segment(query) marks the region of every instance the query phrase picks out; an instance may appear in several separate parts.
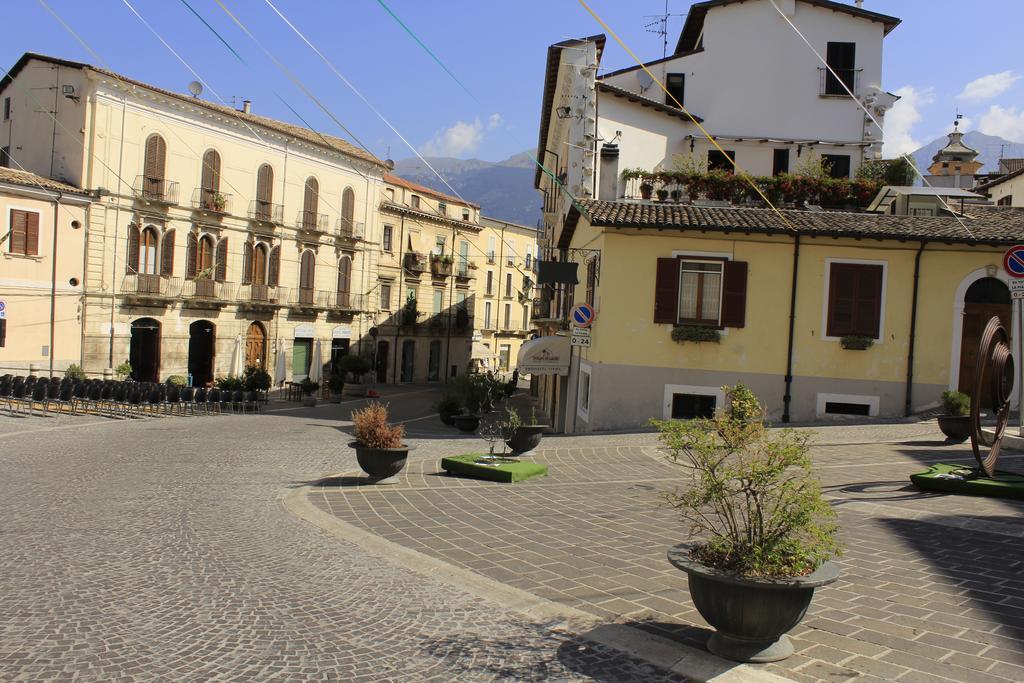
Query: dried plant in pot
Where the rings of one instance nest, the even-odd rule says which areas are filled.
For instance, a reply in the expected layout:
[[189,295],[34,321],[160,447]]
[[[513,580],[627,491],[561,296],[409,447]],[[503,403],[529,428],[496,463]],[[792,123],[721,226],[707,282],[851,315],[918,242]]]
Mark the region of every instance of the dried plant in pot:
[[764,662],[782,660],[794,652],[786,633],[802,621],[816,588],[837,580],[839,569],[830,560],[839,553],[834,512],[824,499],[810,465],[808,432],[765,429],[762,408],[754,395],[742,385],[724,389],[730,398],[729,406],[711,419],[655,422],[671,460],[687,471],[685,486],[665,496],[668,503],[679,512],[695,540],[669,549],[668,560],[687,574],[691,599],[705,620],[717,630],[708,641],[708,649],[719,656],[738,661]]
[[394,477],[404,468],[408,454],[412,447],[402,442],[405,432],[403,425],[393,425],[388,423],[388,407],[378,402],[371,402],[365,407],[352,413],[355,440],[349,444],[356,452],[358,464],[370,478],[380,480]]
[[939,428],[949,441],[958,443],[964,441],[970,437],[970,411],[971,399],[967,394],[957,391],[943,391],[942,398],[943,414],[938,416]]

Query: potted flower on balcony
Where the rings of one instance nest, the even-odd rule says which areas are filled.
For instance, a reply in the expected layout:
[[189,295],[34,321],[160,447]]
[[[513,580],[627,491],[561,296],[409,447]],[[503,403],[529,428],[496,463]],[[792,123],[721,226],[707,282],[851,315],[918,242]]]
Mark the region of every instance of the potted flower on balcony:
[[212,207],[215,211],[220,212],[224,212],[227,204],[227,199],[225,195],[217,191],[213,196],[211,201]]
[[401,443],[406,431],[402,425],[388,425],[388,408],[379,402],[371,402],[365,408],[352,412],[355,440],[349,444],[356,452],[358,464],[371,479],[385,480],[395,476],[404,468],[411,446]]
[[654,189],[653,183],[646,179],[641,182],[640,186],[640,190],[642,199],[646,200],[650,200],[652,196]]
[[667,559],[688,575],[690,597],[704,619],[716,629],[706,645],[711,652],[736,661],[768,662],[786,658],[794,651],[786,633],[801,621],[817,588],[837,580],[839,571],[830,559],[839,553],[834,512],[823,498],[809,458],[809,433],[792,430],[770,432],[765,428],[763,411],[755,395],[741,385],[726,389],[729,405],[713,418],[687,421],[654,421],[671,460],[689,470],[687,485],[665,497],[699,540],[671,547]]
[[959,443],[970,437],[970,410],[971,398],[966,394],[958,391],[946,390],[941,395],[943,414],[938,416],[938,424],[942,432],[949,441]]
[[843,349],[850,350],[865,350],[869,348],[874,344],[874,340],[870,337],[858,335],[848,335],[841,337],[840,342]]
[[315,392],[319,390],[319,383],[311,380],[307,377],[301,381],[300,385],[303,396],[303,406],[310,407],[315,407],[317,404],[317,400]]

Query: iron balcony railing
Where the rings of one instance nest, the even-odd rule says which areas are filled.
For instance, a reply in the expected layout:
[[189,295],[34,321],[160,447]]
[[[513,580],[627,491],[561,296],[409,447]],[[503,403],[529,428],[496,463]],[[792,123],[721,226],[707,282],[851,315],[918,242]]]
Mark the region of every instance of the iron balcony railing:
[[295,227],[298,229],[310,232],[327,232],[329,223],[328,215],[304,210],[298,212]]
[[364,223],[351,220],[342,216],[336,223],[336,233],[339,237],[351,239],[363,239],[365,234]]
[[364,300],[363,295],[350,292],[322,292],[327,295],[327,302],[326,307],[333,310],[350,311],[360,311],[364,310],[363,304]]
[[133,188],[133,192],[136,198],[146,202],[162,204],[178,204],[179,183],[162,178],[144,175],[138,175]]
[[154,274],[142,274],[132,273],[125,276],[122,282],[121,295],[155,299],[174,299],[180,297],[182,292],[182,278],[166,277]]
[[427,259],[423,254],[416,252],[407,252],[404,257],[403,261],[404,267],[406,270],[419,273],[427,270]]
[[182,293],[182,298],[210,301],[219,301],[226,302],[234,299],[235,283],[221,282],[207,278],[200,279],[186,279],[183,284]]
[[194,189],[192,197],[192,208],[211,213],[229,214],[231,210],[231,203],[232,195],[208,188],[198,187]]
[[862,69],[830,69],[823,67],[819,67],[819,96],[848,96],[847,87],[856,96],[860,96],[860,76]]
[[240,304],[244,304],[257,306],[262,305],[270,306],[281,305],[287,300],[288,294],[288,289],[284,287],[261,284],[247,284],[239,286],[238,291],[237,300]]
[[283,205],[259,200],[252,200],[249,205],[248,218],[254,221],[271,224],[279,225],[283,224]]
[[530,312],[530,320],[548,320],[553,319],[552,312],[552,300],[548,298],[535,298],[533,300]]

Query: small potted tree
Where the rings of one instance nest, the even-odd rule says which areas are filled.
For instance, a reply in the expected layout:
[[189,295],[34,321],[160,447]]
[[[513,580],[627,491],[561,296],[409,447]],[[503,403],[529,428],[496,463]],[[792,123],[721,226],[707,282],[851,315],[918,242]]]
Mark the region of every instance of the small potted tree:
[[[365,358],[355,353],[348,353],[340,358],[334,368],[332,375],[337,373],[340,377],[341,387],[338,391],[339,395],[342,393],[345,385],[350,382],[357,384],[361,383],[362,378],[371,368],[369,361]],[[366,395],[364,391],[359,395]]]
[[479,428],[481,416],[481,409],[488,395],[487,379],[485,375],[473,374],[465,374],[457,377],[453,383],[453,388],[463,411],[452,418],[457,429],[466,433],[474,433]]
[[947,390],[942,393],[942,400],[943,414],[938,416],[939,428],[949,441],[958,443],[964,441],[970,437],[970,409],[971,399],[967,394],[957,391]]
[[454,418],[462,411],[462,405],[458,397],[454,391],[445,391],[433,407],[437,412],[442,423],[448,426],[455,426]]
[[307,377],[301,381],[300,385],[303,396],[303,406],[308,407],[315,407],[317,404],[317,398],[315,394],[319,389],[320,387],[319,383],[311,380]]
[[766,662],[784,659],[794,652],[786,633],[801,621],[812,599],[815,588],[835,581],[840,573],[830,559],[839,553],[834,512],[822,496],[819,484],[810,467],[809,433],[792,430],[770,432],[765,428],[761,406],[756,397],[742,385],[726,389],[730,405],[710,419],[683,421],[654,421],[671,460],[689,471],[687,486],[665,496],[699,540],[678,545],[668,551],[668,560],[687,574],[691,599],[704,619],[716,629],[706,647],[716,655],[737,661]]
[[356,452],[358,464],[371,479],[384,480],[395,476],[404,468],[408,454],[412,447],[402,442],[405,432],[403,425],[388,425],[388,411],[387,406],[378,402],[371,402],[365,408],[352,412],[355,440],[349,444]]
[[540,443],[544,432],[549,426],[545,424],[538,424],[535,409],[531,409],[530,424],[525,424],[514,408],[508,406],[506,410],[508,416],[504,424],[504,433],[505,443],[514,456],[518,456],[532,452]]
[[340,403],[342,398],[342,394],[345,384],[345,379],[343,373],[335,366],[328,378],[328,386],[330,394],[330,403]]

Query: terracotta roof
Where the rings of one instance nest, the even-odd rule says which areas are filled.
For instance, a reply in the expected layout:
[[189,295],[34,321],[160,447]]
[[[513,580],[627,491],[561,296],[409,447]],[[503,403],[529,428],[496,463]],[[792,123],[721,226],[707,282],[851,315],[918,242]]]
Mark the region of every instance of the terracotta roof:
[[[696,43],[703,30],[704,21],[709,9],[745,1],[743,0],[710,0],[703,2],[695,3],[690,7],[675,50],[678,53],[694,49]],[[855,6],[829,0],[797,0],[805,3],[819,7],[882,23],[885,36],[901,23],[900,19],[895,17],[865,10]]]
[[69,184],[29,172],[4,167],[0,167],[0,183],[7,183],[21,185],[34,188],[41,188],[54,191],[77,194],[85,196],[91,192]]
[[1022,167],[1011,173],[1005,174],[994,179],[977,185],[974,189],[976,191],[983,191],[1024,174],[1024,166],[1020,166]]
[[1024,158],[1004,158],[999,160],[999,167],[1005,169],[1005,173],[1012,173],[1024,168]]
[[[597,90],[607,92],[617,97],[626,99],[631,102],[639,104],[642,106],[652,108],[665,114],[679,118],[688,123],[692,123],[691,117],[677,107],[643,96],[613,85],[599,81],[597,84]],[[703,122],[702,118],[694,114],[693,117],[698,122]]]
[[439,192],[431,188],[405,179],[391,173],[384,173],[384,181],[387,183],[397,185],[416,192],[451,203],[479,208],[478,204],[466,201],[454,196]]
[[0,93],[4,90],[10,82],[28,62],[34,59],[71,68],[87,69],[129,84],[144,88],[195,106],[218,112],[237,119],[297,138],[309,143],[381,166],[387,167],[384,161],[343,139],[279,120],[243,112],[228,106],[217,104],[198,98],[157,87],[87,63],[77,62],[29,52],[24,54],[0,82]]
[[998,207],[987,205],[965,205],[963,219],[972,234],[968,233],[955,217],[949,215],[929,217],[822,211],[780,210],[789,227],[774,210],[765,208],[707,207],[679,204],[616,202],[596,200],[578,200],[578,205],[592,225],[601,227],[699,230],[780,234],[790,232],[790,226],[802,235],[907,240],[924,240],[955,243],[1016,243],[1024,240],[1024,208]]

